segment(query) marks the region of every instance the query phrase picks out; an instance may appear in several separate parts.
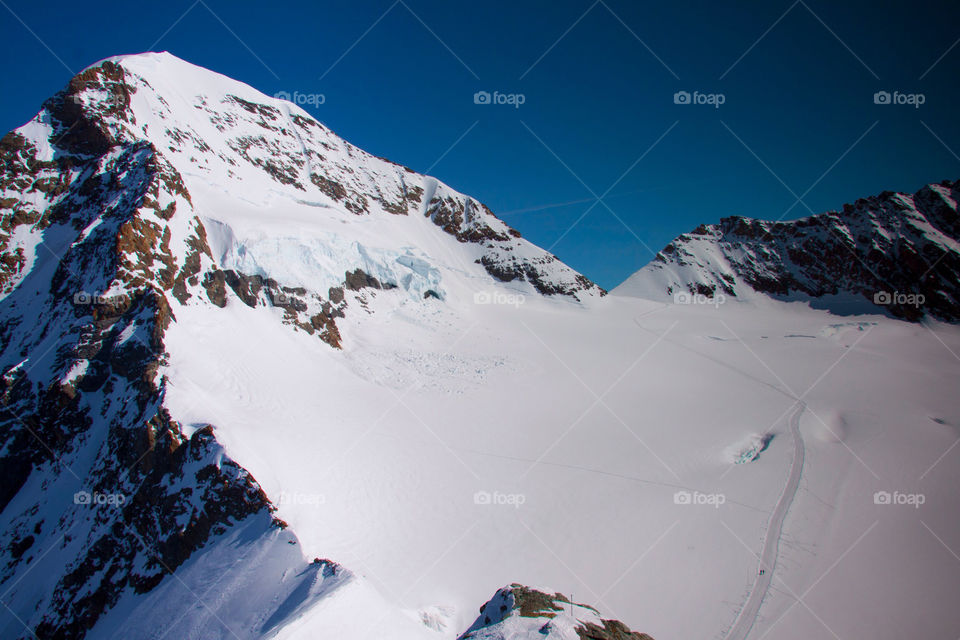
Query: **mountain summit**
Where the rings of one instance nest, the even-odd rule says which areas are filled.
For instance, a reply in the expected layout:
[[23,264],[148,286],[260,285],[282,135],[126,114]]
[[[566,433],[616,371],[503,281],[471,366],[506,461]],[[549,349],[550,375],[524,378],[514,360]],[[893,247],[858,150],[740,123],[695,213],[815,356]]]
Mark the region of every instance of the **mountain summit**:
[[[3,637],[81,638],[96,626],[95,636],[146,637],[147,629],[163,627],[170,612],[161,604],[183,599],[177,590],[206,591],[204,572],[217,571],[224,606],[213,617],[232,617],[225,637],[271,634],[308,605],[335,590],[361,610],[384,610],[383,627],[400,636],[426,629],[389,608],[365,582],[327,560],[308,563],[259,483],[223,450],[213,425],[175,421],[165,406],[171,362],[170,328],[189,320],[192,307],[225,318],[238,306],[264,311],[275,326],[314,338],[326,349],[343,349],[342,319],[362,322],[379,293],[381,306],[436,306],[451,296],[484,296],[491,287],[506,287],[516,296],[546,296],[570,305],[605,294],[598,286],[526,240],[478,201],[413,170],[373,156],[344,141],[300,108],[162,52],[106,59],[76,75],[30,122],[0,139],[0,422],[3,426],[2,489],[5,604],[17,616],[3,621]],[[208,611],[187,612],[178,624],[197,633],[226,633]]]
[[[358,268],[382,284],[414,294],[442,296],[443,285],[409,246],[430,247],[474,277],[479,270],[522,291],[579,298],[600,295],[602,290],[523,238],[482,204],[429,177],[371,155],[347,143],[293,103],[265,96],[245,85],[163,53],[110,58],[79,73],[64,91],[49,100],[34,120],[2,139],[5,190],[25,188],[29,198],[2,201],[8,211],[0,239],[4,251],[15,257],[4,263],[0,283],[6,293],[31,271],[44,230],[66,215],[81,213],[73,190],[90,181],[92,172],[121,180],[140,174],[138,184],[154,216],[152,233],[138,238],[153,257],[168,262],[159,283],[185,301],[198,294],[214,301],[223,289],[223,269],[276,280],[286,286],[346,285],[346,272]],[[288,238],[268,237],[264,229],[256,229],[256,241],[245,243],[251,215],[265,228],[301,221],[283,216],[289,211],[308,211],[313,228],[302,235],[317,239],[316,227],[327,225],[324,241],[344,240],[346,234],[335,232],[351,222],[370,236],[394,240],[390,246],[348,245],[338,258],[315,259],[294,275],[277,264],[315,248]],[[195,234],[200,218],[207,219],[208,239]],[[138,286],[149,280],[147,268],[141,270]],[[97,196],[110,200],[109,184]],[[209,296],[189,282],[204,283]],[[229,207],[219,204],[228,194]]]

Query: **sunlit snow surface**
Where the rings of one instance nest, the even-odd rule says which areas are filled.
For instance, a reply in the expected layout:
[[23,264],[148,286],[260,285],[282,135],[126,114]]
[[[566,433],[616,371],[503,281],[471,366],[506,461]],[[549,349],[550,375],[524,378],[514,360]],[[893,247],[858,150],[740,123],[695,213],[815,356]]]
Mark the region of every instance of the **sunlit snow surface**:
[[[411,610],[433,604],[457,606],[462,631],[478,603],[508,582],[550,584],[657,638],[723,637],[752,584],[769,512],[782,490],[792,453],[785,421],[793,402],[767,384],[805,394],[809,409],[800,424],[807,452],[800,489],[787,516],[775,581],[755,629],[778,638],[822,637],[825,623],[842,637],[888,637],[891,626],[934,637],[958,628],[960,616],[950,602],[960,583],[948,545],[960,542],[953,488],[958,480],[958,463],[949,455],[929,469],[958,438],[957,359],[960,337],[954,327],[913,325],[882,319],[865,328],[855,323],[837,329],[838,318],[797,305],[687,307],[610,297],[588,308],[531,298],[518,307],[474,305],[470,290],[452,286],[447,301],[409,302],[398,293],[382,292],[371,304],[372,314],[347,319],[343,353],[283,329],[268,309],[182,310],[169,336],[172,413],[185,422],[212,422],[231,455],[253,472],[271,495],[323,496],[317,503],[289,500],[279,508],[310,554],[335,558],[371,580],[387,598]],[[875,491],[924,492],[923,508],[874,504]],[[733,464],[730,446],[753,441],[759,435],[774,437],[750,464]],[[677,492],[725,495],[722,505],[675,504]],[[794,600],[813,585],[803,599],[816,615]]]
[[[185,178],[219,259],[320,290],[356,262],[399,289],[365,296],[340,323],[345,348],[341,352],[280,323],[277,309],[250,309],[233,299],[225,310],[202,306],[179,308],[167,338],[170,357],[168,406],[178,421],[214,424],[229,453],[261,482],[310,556],[331,557],[370,582],[384,599],[412,613],[431,606],[456,608],[446,637],[467,628],[480,604],[509,582],[548,585],[658,638],[722,638],[756,578],[757,558],[771,511],[783,488],[793,452],[785,425],[793,403],[784,390],[808,402],[800,425],[807,449],[800,488],[787,516],[775,576],[753,633],[779,638],[839,637],[956,637],[960,622],[952,594],[960,592],[960,572],[948,547],[960,549],[960,527],[954,489],[960,482],[956,450],[937,461],[960,436],[959,335],[955,327],[911,325],[880,318],[840,318],[793,303],[677,307],[617,295],[582,305],[496,284],[474,261],[477,255],[418,216],[352,216],[274,189],[223,189],[221,178],[201,173]],[[731,464],[729,448],[757,436],[774,436],[766,450],[748,464]],[[923,508],[874,504],[876,491],[926,494]],[[677,492],[724,495],[723,505],[676,504]],[[340,637],[372,638],[366,624],[355,624]],[[502,291],[504,304],[475,304],[489,291]],[[330,602],[310,617],[318,624],[337,607]],[[442,293],[444,300],[421,298],[427,287]]]
[[[349,293],[341,351],[284,323],[277,307],[250,308],[231,295],[224,310],[205,302],[171,303],[175,320],[166,332],[168,393],[164,402],[174,418],[191,428],[210,422],[228,453],[260,482],[290,528],[268,540],[234,530],[226,543],[196,555],[151,594],[127,597],[94,628],[92,637],[120,637],[131,628],[165,629],[169,638],[454,638],[475,620],[477,607],[510,582],[548,586],[660,640],[725,637],[752,587],[769,516],[783,490],[793,454],[786,423],[798,396],[807,403],[799,424],[806,451],[799,489],[787,514],[772,584],[750,638],[956,638],[960,633],[960,563],[959,448],[951,449],[960,437],[960,331],[951,325],[909,324],[880,317],[840,317],[796,303],[752,302],[675,306],[622,295],[576,301],[539,296],[528,284],[498,284],[476,262],[481,248],[456,241],[421,214],[353,216],[324,195],[283,187],[248,165],[229,166],[216,160],[223,146],[195,163],[192,149],[171,152],[219,265],[321,292],[341,282],[346,270],[360,268],[396,289]],[[165,109],[151,97],[162,94],[177,115],[197,113],[192,132],[205,141],[225,140],[204,109],[225,108],[204,100],[229,94],[267,100],[241,84],[158,55],[124,62],[148,75],[156,94],[143,89],[132,98],[140,126],[165,127],[146,115]],[[393,189],[404,170],[369,156],[325,132],[324,172],[362,166],[352,177],[364,190]],[[331,583],[302,570],[302,556],[334,559],[350,571]],[[432,179],[417,177],[426,195],[462,196]],[[921,507],[884,503],[883,494],[925,496]],[[537,258],[543,251],[518,241],[513,252]],[[319,162],[300,139],[287,150]],[[36,239],[20,238],[29,258]]]

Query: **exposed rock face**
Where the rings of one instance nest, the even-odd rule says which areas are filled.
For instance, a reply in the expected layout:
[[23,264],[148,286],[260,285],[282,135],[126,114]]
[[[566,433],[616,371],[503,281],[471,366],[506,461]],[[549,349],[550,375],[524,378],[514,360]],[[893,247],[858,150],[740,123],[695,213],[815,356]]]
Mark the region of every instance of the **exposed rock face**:
[[[127,108],[133,88],[124,83],[125,73],[119,65],[108,63],[75,76],[65,91],[48,101],[40,117],[49,127],[48,152],[16,131],[0,142],[2,199],[0,215],[4,297],[0,311],[0,342],[3,346],[0,397],[2,491],[4,564],[0,577],[6,583],[46,555],[59,558],[61,574],[48,576],[49,590],[43,594],[24,594],[20,605],[33,604],[22,634],[48,638],[81,638],[124,591],[147,592],[183,563],[195,551],[239,521],[273,510],[254,478],[224,455],[209,426],[188,431],[169,417],[162,405],[165,382],[156,375],[165,358],[164,331],[173,319],[171,297],[190,298],[203,262],[210,262],[202,225],[190,214],[191,201],[178,174],[150,142],[124,139],[108,126],[111,118],[127,121],[133,117]],[[168,223],[180,211],[186,219],[187,238],[173,238],[178,229]],[[170,244],[182,240],[191,251],[177,256]],[[86,106],[92,95],[100,96],[99,110]],[[22,242],[28,236],[38,236],[40,243]],[[21,238],[21,246],[11,246],[11,237]]]
[[358,291],[364,288],[382,289],[382,285],[375,277],[371,276],[359,268],[351,272],[346,272],[344,283],[347,290]]
[[554,638],[558,640],[571,640],[577,638],[584,640],[654,640],[649,635],[632,631],[619,621],[602,619],[596,609],[585,605],[571,602],[565,595],[557,593],[552,594],[517,584],[498,589],[494,597],[480,608],[480,615],[468,631],[461,636],[459,640],[519,640],[529,638]]
[[562,278],[558,278],[558,269],[563,270],[564,266],[555,256],[541,250],[530,251],[530,245],[521,239],[521,234],[501,221],[485,206],[469,198],[443,197],[434,194],[425,210],[425,214],[439,227],[462,243],[473,243],[483,247],[483,253],[476,260],[490,275],[502,282],[527,282],[538,292],[544,295],[564,295],[576,297],[580,294],[605,295],[604,291],[580,273],[564,273]]
[[[651,263],[617,288],[618,293],[653,296],[672,296],[678,292],[746,298],[757,292],[779,299],[815,299],[838,312],[884,312],[908,320],[918,320],[927,314],[953,323],[960,319],[960,219],[957,212],[960,182],[946,181],[925,186],[914,194],[887,192],[846,205],[839,211],[820,214],[789,222],[770,222],[740,217],[723,218],[717,225],[703,225],[668,244]],[[842,296],[848,301],[830,302],[830,296]]]
[[[320,209],[342,208],[346,216],[407,216],[456,239],[467,257],[500,279],[527,282],[540,293],[578,298],[602,294],[597,286],[523,239],[482,205],[434,180],[368,154],[339,139],[324,126],[282,102],[248,91],[243,98],[227,90],[237,84],[160,53],[102,62],[76,76],[30,123],[0,139],[0,518],[0,588],[17,621],[0,629],[3,637],[82,638],[123,599],[154,592],[189,561],[241,529],[273,541],[284,523],[272,517],[275,509],[255,479],[231,459],[216,440],[216,425],[181,425],[164,409],[167,330],[189,306],[273,308],[276,320],[338,348],[343,344],[337,324],[354,303],[410,284],[369,272],[367,254],[326,283],[308,286],[276,277],[263,268],[239,269],[216,250],[210,221],[197,205],[193,185],[213,183],[224,189],[252,183],[299,194]],[[200,84],[229,88],[185,97],[156,91],[150,69],[167,66],[205,75]],[[406,278],[428,278],[416,297],[424,305],[445,299],[430,265],[405,254],[395,257]],[[43,591],[26,589],[23,577],[35,569],[45,577]]]

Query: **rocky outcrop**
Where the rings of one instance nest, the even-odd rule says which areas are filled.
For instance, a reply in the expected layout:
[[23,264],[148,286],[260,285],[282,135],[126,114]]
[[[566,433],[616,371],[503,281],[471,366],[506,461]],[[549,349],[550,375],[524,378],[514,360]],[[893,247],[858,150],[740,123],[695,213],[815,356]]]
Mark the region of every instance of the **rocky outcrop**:
[[555,638],[559,640],[576,637],[585,640],[654,640],[650,635],[633,631],[619,621],[603,619],[594,607],[572,602],[561,593],[549,593],[518,584],[513,584],[498,590],[494,597],[480,608],[480,615],[467,632],[460,636],[459,640],[523,640],[527,638]]
[[[199,549],[236,524],[274,509],[254,479],[225,455],[210,426],[188,429],[171,419],[162,405],[166,382],[157,374],[165,359],[164,333],[173,320],[172,301],[195,295],[203,260],[210,261],[202,225],[194,218],[189,238],[177,238],[170,221],[178,211],[190,217],[190,199],[179,175],[150,142],[127,140],[104,124],[110,117],[128,120],[129,89],[120,66],[109,63],[76,76],[66,90],[47,103],[55,159],[44,159],[33,144],[15,132],[1,142],[3,203],[0,209],[0,242],[34,233],[39,244],[2,248],[4,298],[0,307],[0,467],[3,483],[0,499],[5,526],[0,534],[0,583],[7,585],[6,601],[23,622],[22,637],[80,639],[125,592],[148,593]],[[17,579],[43,559],[56,557],[60,572],[43,576],[49,588],[43,593],[19,592]],[[181,240],[190,250],[182,254],[173,247]]]
[[960,195],[960,182],[947,181],[923,187],[914,194],[886,192],[848,204],[841,209],[788,222],[771,222],[740,217],[723,218],[717,225],[703,225],[668,244],[651,263],[617,288],[617,293],[669,297],[682,293],[744,297],[760,294],[783,300],[807,300],[840,313],[885,313],[907,320],[918,320],[927,315],[950,322],[960,321],[960,238],[957,205]]

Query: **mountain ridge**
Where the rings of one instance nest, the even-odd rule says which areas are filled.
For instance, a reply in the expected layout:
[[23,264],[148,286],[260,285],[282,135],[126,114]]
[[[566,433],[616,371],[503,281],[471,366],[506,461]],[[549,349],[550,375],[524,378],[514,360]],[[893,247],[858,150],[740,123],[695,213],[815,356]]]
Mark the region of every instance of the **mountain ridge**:
[[[300,546],[256,480],[224,451],[212,425],[179,423],[166,411],[167,332],[185,306],[275,308],[280,322],[340,350],[344,344],[336,323],[347,313],[360,314],[376,295],[431,303],[446,296],[442,277],[417,244],[377,247],[376,239],[406,230],[404,240],[428,238],[480,287],[506,282],[527,295],[559,296],[574,303],[606,293],[546,252],[530,244],[478,202],[412,170],[362,152],[295,107],[163,53],[109,58],[78,73],[31,121],[0,139],[0,399],[3,428],[2,493],[5,604],[16,620],[8,620],[4,636],[76,639],[104,626],[144,634],[142,614],[123,620],[111,614],[142,598],[154,598],[171,579],[186,586],[202,579],[189,568],[217,554],[242,531],[246,561],[262,567],[262,575],[236,574],[237,584],[267,583],[264,602],[239,606],[237,620],[269,631],[333,588],[382,609],[393,632],[413,634],[415,627],[357,578],[317,581],[309,563],[290,550]],[[222,197],[196,194],[210,183],[223,192],[234,189],[263,216],[284,209],[289,200],[326,214],[327,226],[402,217],[344,244],[334,233],[323,236],[333,249],[302,273],[283,272],[284,283],[271,276],[285,265],[285,251],[317,250],[290,237],[238,236],[242,227],[204,208]],[[21,580],[39,564],[50,588],[37,590]],[[285,598],[302,598],[297,607],[276,607]],[[201,615],[196,624],[211,631]]]
[[960,195],[960,181],[945,181],[927,184],[913,194],[888,191],[844,205],[840,210],[807,216],[793,221],[768,221],[738,216],[724,217],[717,224],[702,225],[667,244],[652,261],[613,290],[619,294],[663,299],[685,294],[732,299],[756,297],[757,293],[780,300],[803,300],[843,314],[885,312],[894,317],[916,321],[927,315],[954,323],[960,319],[960,223],[956,208]]
[[[632,429],[656,421],[647,412],[657,401],[672,405],[654,439],[682,431],[677,391],[660,386],[658,370],[643,382],[650,392],[641,411],[599,433],[631,455],[616,472],[589,467],[590,440],[577,440],[575,465],[545,460],[542,443],[577,436],[569,402],[585,389],[548,378],[548,390],[529,382],[543,378],[543,370],[575,371],[565,360],[600,337],[627,335],[606,354],[611,362],[626,356],[623,378],[646,356],[631,352],[645,343],[622,325],[636,328],[641,311],[652,324],[660,320],[653,305],[624,305],[548,253],[522,239],[476,200],[401,166],[363,153],[295,107],[163,53],[106,59],[75,77],[32,121],[0,140],[0,589],[10,615],[0,628],[5,637],[155,637],[172,628],[186,637],[281,638],[330,637],[455,638],[465,628],[456,611],[436,605],[405,610],[373,584],[390,586],[373,570],[355,573],[331,560],[311,559],[283,500],[296,459],[316,484],[291,487],[305,491],[334,491],[329,466],[342,426],[351,447],[380,424],[366,412],[388,402],[427,408],[413,418],[444,446],[405,460],[403,419],[390,445],[359,469],[361,476],[384,475],[357,489],[369,503],[350,502],[340,512],[380,509],[397,501],[393,488],[444,492],[435,511],[469,509],[474,526],[490,524],[493,540],[502,541],[502,497],[519,507],[518,496],[468,481],[473,501],[461,487],[418,473],[438,459],[463,463],[489,433],[496,459],[500,444],[534,447],[513,460],[698,496],[696,479],[688,487],[672,468],[690,464],[671,446],[665,454],[635,458],[631,446],[649,448]],[[498,591],[463,637],[645,638],[562,595],[513,584]],[[591,545],[601,536],[626,530],[632,552],[636,535],[649,533],[644,509],[588,518]],[[458,407],[460,419],[444,426],[477,423],[454,449],[419,416],[444,418],[443,408]],[[825,327],[818,346],[830,359],[870,322]],[[609,557],[576,564],[578,571],[613,570],[606,584],[628,580],[633,565]],[[489,415],[491,395],[464,396],[482,384],[493,384],[518,411]],[[458,541],[460,522],[453,516],[454,534],[417,529],[420,537],[435,533],[429,554]],[[410,533],[395,511],[376,513],[378,528]],[[509,542],[485,550],[500,555],[457,556],[474,567],[510,553]],[[735,446],[745,435],[741,427],[701,436]],[[567,506],[552,507],[531,483],[530,504],[546,503],[543,520]],[[647,602],[630,601],[629,615],[652,615]],[[278,461],[269,447],[280,438],[292,444]],[[741,508],[763,514],[761,495],[740,503]],[[686,292],[717,296],[721,282],[704,292],[691,280]],[[716,452],[701,447],[698,460],[720,465]],[[308,533],[323,540],[325,513]],[[713,601],[715,620],[727,620],[728,608]],[[555,343],[543,317],[561,327]],[[589,314],[623,308],[624,318]],[[349,527],[335,530],[329,539],[350,538]],[[643,494],[655,512],[663,496]],[[427,602],[441,602],[451,594],[430,592]],[[256,346],[272,368],[256,366]],[[610,365],[593,372],[599,384]]]

